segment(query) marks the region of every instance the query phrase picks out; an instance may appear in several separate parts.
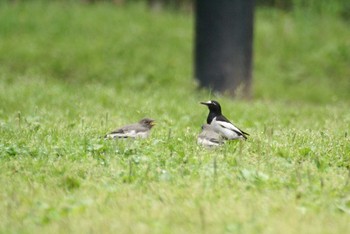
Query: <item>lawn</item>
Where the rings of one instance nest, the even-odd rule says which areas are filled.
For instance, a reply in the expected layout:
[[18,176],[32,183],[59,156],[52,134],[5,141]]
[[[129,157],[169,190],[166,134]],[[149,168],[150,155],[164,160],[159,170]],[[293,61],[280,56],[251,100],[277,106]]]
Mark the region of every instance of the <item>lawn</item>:
[[[346,21],[335,16],[264,9],[257,9],[255,25],[253,98],[249,100],[234,99],[199,89],[192,76],[193,20],[190,14],[178,12],[150,12],[141,4],[132,4],[122,7],[107,4],[41,3],[34,2],[15,4],[0,2],[0,210],[0,233],[341,233],[350,233],[350,41],[350,30]],[[217,149],[204,149],[196,144],[196,138],[209,111],[198,103],[210,99],[220,100],[225,116],[251,135],[247,141],[231,142]],[[148,140],[105,140],[100,137],[116,127],[137,121],[145,116],[155,118],[157,122]]]

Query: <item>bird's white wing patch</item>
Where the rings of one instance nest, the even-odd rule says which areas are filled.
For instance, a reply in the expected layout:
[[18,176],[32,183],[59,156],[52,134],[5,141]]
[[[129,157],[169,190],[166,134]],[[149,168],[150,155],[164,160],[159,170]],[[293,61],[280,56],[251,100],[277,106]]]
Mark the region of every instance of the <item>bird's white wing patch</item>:
[[217,124],[218,124],[224,128],[226,128],[237,132],[242,133],[238,128],[231,123],[221,121],[217,121],[215,120]]
[[218,132],[223,136],[228,139],[238,139],[243,137],[242,135],[243,133],[236,127],[231,123],[222,121],[217,121],[216,118],[214,118],[211,124],[217,132]]

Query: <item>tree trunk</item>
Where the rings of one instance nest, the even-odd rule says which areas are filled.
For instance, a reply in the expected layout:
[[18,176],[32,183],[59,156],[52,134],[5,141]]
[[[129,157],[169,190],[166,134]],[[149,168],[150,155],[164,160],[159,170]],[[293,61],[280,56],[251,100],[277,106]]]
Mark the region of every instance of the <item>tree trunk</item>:
[[201,86],[209,88],[215,91],[223,92],[232,95],[242,95],[249,98],[252,76],[252,57],[254,0],[196,0],[196,7],[195,50],[195,76],[199,81]]

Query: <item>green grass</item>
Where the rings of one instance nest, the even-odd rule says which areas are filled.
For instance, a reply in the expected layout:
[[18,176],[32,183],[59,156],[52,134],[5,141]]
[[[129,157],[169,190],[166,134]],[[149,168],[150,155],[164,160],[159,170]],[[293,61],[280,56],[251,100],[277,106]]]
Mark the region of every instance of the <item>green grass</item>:
[[[248,101],[213,95],[204,90],[198,90],[192,75],[192,16],[175,13],[150,13],[141,5],[129,5],[121,9],[107,4],[84,5],[31,3],[14,5],[0,3],[0,210],[0,233],[286,233],[348,233],[350,229],[350,126],[349,43],[350,31],[346,23],[332,16],[304,15],[259,9],[256,16],[255,45],[254,98]],[[222,103],[224,114],[241,128],[251,134],[249,141],[228,143],[219,149],[209,150],[196,146],[196,137],[208,112],[198,101],[214,98]],[[137,141],[105,141],[99,137],[115,127],[136,121],[145,116],[155,118],[157,123],[149,139]]]

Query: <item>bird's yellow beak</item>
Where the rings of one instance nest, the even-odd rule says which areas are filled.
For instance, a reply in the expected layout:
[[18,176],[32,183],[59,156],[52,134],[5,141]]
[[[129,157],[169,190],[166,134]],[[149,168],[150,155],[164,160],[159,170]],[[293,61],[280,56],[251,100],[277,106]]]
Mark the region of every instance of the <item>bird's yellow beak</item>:
[[156,125],[155,121],[153,121],[149,124],[152,126]]

